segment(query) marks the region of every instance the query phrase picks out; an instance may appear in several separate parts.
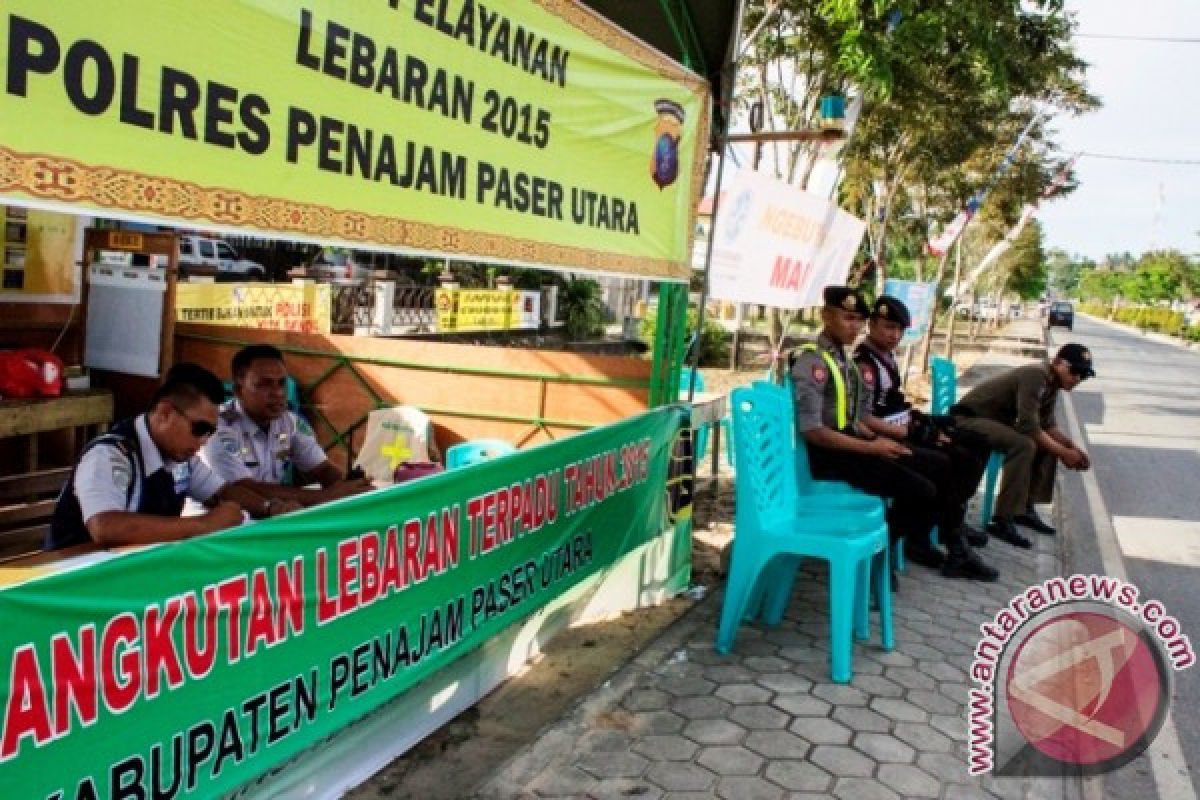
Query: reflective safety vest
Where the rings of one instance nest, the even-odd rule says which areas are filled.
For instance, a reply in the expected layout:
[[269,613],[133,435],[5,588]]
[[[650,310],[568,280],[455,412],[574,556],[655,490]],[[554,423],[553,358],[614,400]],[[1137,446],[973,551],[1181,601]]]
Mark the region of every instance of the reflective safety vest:
[[[826,363],[835,387],[836,409],[836,419],[838,430],[843,430],[848,426],[847,397],[846,386],[840,365],[831,353],[813,343],[810,343],[797,348],[797,352],[818,352]],[[851,358],[847,362],[859,383],[856,387],[855,421],[857,421],[857,394],[861,389],[861,378],[856,364]]]

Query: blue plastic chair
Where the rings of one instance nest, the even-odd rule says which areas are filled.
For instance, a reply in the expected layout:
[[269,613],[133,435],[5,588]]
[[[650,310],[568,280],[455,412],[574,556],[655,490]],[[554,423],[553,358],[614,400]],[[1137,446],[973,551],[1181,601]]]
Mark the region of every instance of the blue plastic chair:
[[[864,513],[872,513],[884,518],[887,506],[883,498],[865,492],[843,481],[819,480],[813,478],[808,458],[807,444],[796,433],[793,424],[789,428],[792,435],[791,440],[795,455],[795,473],[798,492],[803,496],[817,496],[824,502],[840,503],[847,508],[856,507]],[[783,387],[767,379],[752,383],[754,388],[771,393],[787,406],[788,420],[794,420],[791,387]],[[905,572],[903,541],[897,539],[890,559],[898,572]],[[775,618],[769,609],[764,613],[763,620],[769,624],[776,624],[782,616],[782,612]],[[786,592],[790,592],[792,576],[781,575],[776,578],[781,581],[787,580]],[[834,498],[849,498],[849,500],[839,500]]]
[[[800,492],[805,493],[848,493],[853,495],[872,498],[879,508],[886,511],[886,505],[882,498],[868,494],[842,481],[832,481],[814,480],[811,475],[805,443],[797,437],[795,447],[797,463],[796,473],[801,483]],[[790,372],[785,372],[785,386],[780,386],[769,380],[755,381],[753,385],[781,392],[787,403],[789,416],[793,414],[791,382]],[[902,539],[897,539],[894,544],[891,561],[898,573],[907,572]]]
[[445,455],[447,469],[459,468],[495,458],[516,451],[515,447],[507,441],[494,439],[479,439],[454,445],[448,448]]
[[[717,651],[727,654],[733,646],[738,626],[756,595],[763,597],[770,615],[786,605],[797,566],[802,557],[822,558],[829,562],[830,647],[831,677],[836,682],[848,682],[852,675],[852,642],[855,635],[868,636],[867,611],[872,584],[879,599],[884,648],[892,647],[887,527],[877,506],[843,492],[827,498],[799,493],[792,445],[790,405],[776,392],[750,386],[732,392],[733,417],[739,474],[736,486],[736,528],[729,574],[716,642]],[[870,569],[878,556],[881,569]]]
[[[685,366],[680,369],[679,396],[680,400],[686,400],[688,396],[690,383],[694,377],[696,393],[706,391],[705,382],[701,373],[697,370]],[[726,442],[725,454],[727,462],[731,467],[734,463],[734,448],[732,440],[732,428],[731,419],[728,413],[719,421],[722,427],[722,434]],[[698,460],[704,457],[707,452],[709,433],[709,426],[705,425],[695,430],[695,439],[694,458]]]
[[[955,366],[952,361],[941,357],[934,357],[931,362],[931,413],[937,415],[948,414],[951,406],[957,401],[957,375]],[[985,481],[980,523],[984,527],[991,521],[998,479],[1005,457],[1003,451],[993,451],[989,457],[985,474]]]

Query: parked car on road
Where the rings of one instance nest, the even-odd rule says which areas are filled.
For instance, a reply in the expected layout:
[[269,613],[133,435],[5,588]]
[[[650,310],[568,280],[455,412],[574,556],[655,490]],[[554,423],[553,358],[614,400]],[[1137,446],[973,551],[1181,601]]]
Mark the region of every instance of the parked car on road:
[[1058,326],[1073,330],[1073,321],[1074,315],[1072,303],[1063,301],[1057,301],[1051,304],[1047,316],[1047,328]]
[[220,280],[262,280],[266,278],[266,270],[262,264],[242,258],[233,247],[223,240],[193,235],[184,235],[179,237],[179,269],[181,276],[213,276]]
[[308,273],[320,281],[328,281],[338,283],[361,283],[371,276],[371,267],[354,258],[354,250],[341,247],[322,247],[307,267]]

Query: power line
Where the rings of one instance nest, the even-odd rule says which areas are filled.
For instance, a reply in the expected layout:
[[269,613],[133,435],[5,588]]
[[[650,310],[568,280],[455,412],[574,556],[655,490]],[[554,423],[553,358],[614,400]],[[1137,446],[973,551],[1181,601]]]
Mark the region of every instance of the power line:
[[1107,39],[1116,40],[1150,42],[1177,43],[1200,43],[1200,38],[1192,37],[1150,36],[1127,35],[1121,34],[1098,34],[1076,33],[1073,35],[1078,38]]
[[1080,156],[1109,160],[1142,163],[1146,163],[1176,165],[1200,165],[1200,159],[1185,159],[1163,158],[1146,157],[1110,154],[1097,153],[1081,151]]

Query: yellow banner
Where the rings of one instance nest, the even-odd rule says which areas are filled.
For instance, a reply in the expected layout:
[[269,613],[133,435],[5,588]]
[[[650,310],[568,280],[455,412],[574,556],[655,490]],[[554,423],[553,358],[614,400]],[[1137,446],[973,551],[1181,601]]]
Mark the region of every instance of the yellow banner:
[[535,300],[537,292],[508,289],[486,290],[439,289],[435,293],[435,304],[438,332],[526,329],[536,329],[540,323],[539,314],[540,305]]
[[321,242],[684,280],[690,276],[689,248],[707,134],[708,99],[706,83],[572,0],[215,0],[186,4],[131,0],[97,6],[88,0],[6,0],[0,13],[0,88],[0,198],[35,199],[44,204]]
[[330,284],[273,284],[253,283],[245,284],[181,283],[176,286],[177,321],[309,333],[329,333],[331,316]]

